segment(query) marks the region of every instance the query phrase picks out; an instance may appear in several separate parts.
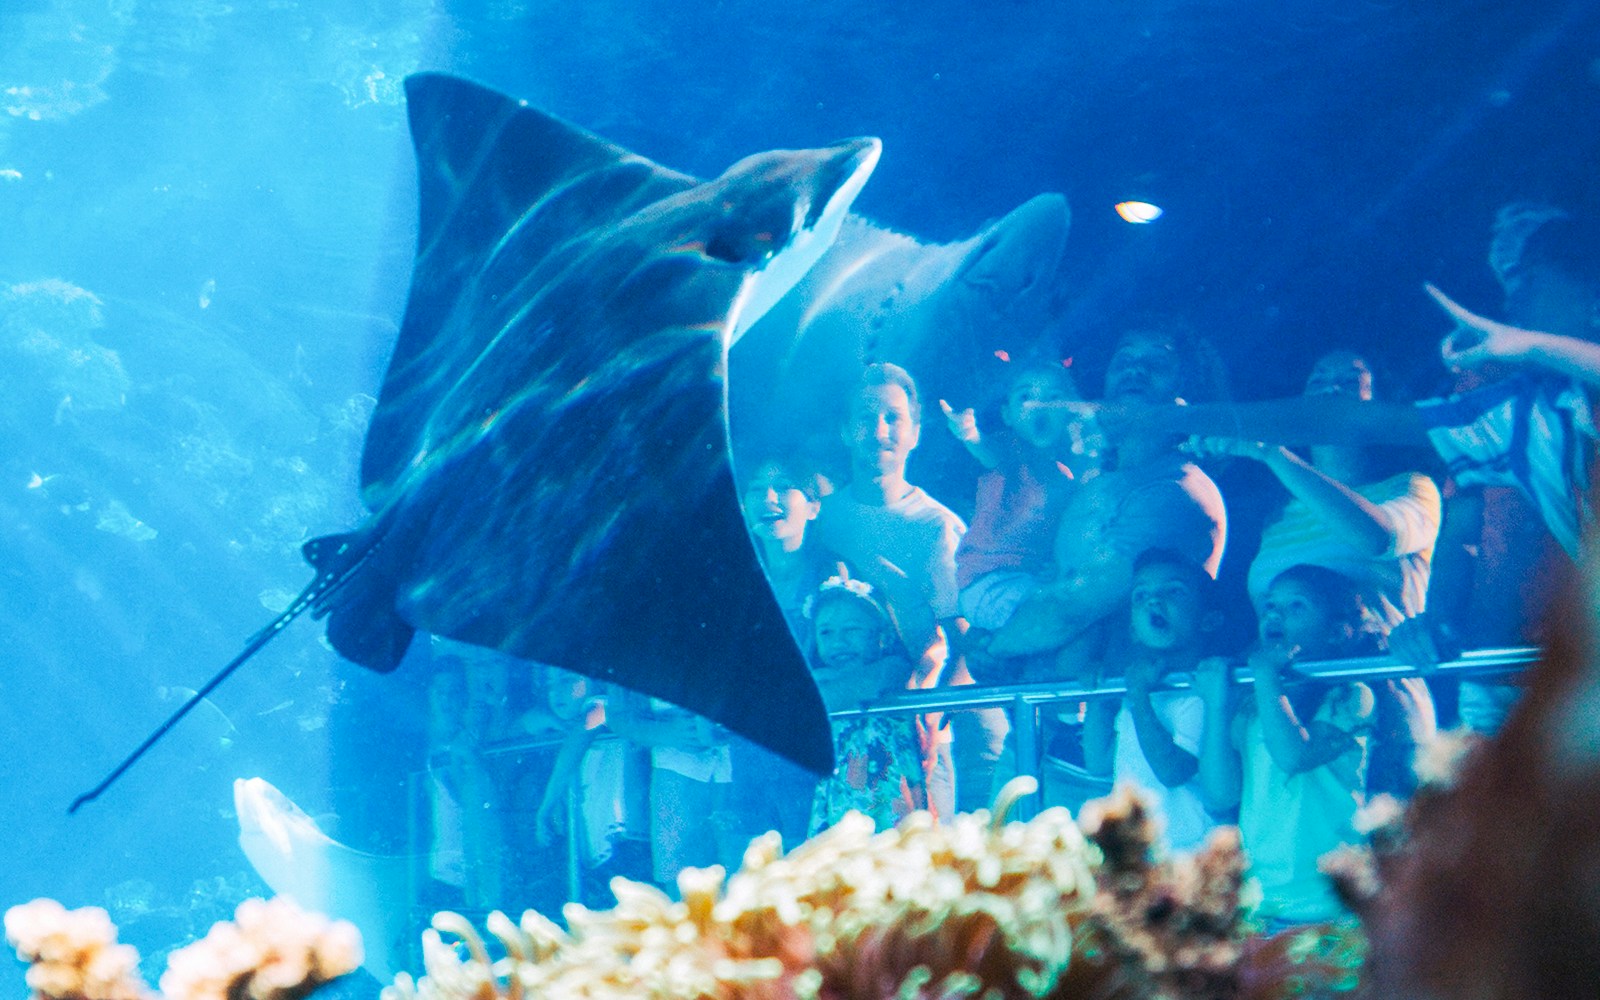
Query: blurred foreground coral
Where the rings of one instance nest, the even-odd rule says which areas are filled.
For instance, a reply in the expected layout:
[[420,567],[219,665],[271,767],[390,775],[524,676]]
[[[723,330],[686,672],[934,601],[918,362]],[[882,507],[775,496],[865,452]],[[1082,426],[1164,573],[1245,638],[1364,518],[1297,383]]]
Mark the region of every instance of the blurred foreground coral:
[[[160,984],[167,1000],[299,1000],[332,980],[359,967],[362,959],[361,940],[353,925],[303,911],[283,897],[267,901],[252,898],[239,905],[234,921],[218,922],[204,938],[173,953]],[[26,980],[37,1000],[142,1000],[155,997],[138,975],[138,954],[132,946],[116,943],[117,932],[104,909],[90,907],[69,911],[53,900],[41,899],[6,911],[5,930],[20,959],[30,964]]]
[[[1317,986],[1351,981],[1360,950],[1294,945],[1304,934],[1253,947],[1239,907],[1243,862],[1230,830],[1194,856],[1167,861],[1156,855],[1158,825],[1133,793],[1121,793],[1097,807],[1085,837],[1066,810],[1052,809],[1025,823],[1004,823],[1010,801],[1032,789],[1023,778],[1003,793],[994,813],[964,815],[941,827],[923,813],[881,834],[859,814],[782,856],[775,837],[755,841],[741,870],[724,884],[721,869],[687,870],[680,878],[681,903],[650,887],[616,879],[617,908],[604,914],[568,906],[568,933],[532,911],[518,924],[495,912],[487,924],[506,956],[492,961],[486,943],[462,916],[441,912],[423,939],[427,973],[419,982],[403,975],[383,993],[385,1000],[513,1000],[530,997],[654,1000],[786,1000],[790,998],[942,1000],[946,998],[1201,998],[1315,996]],[[1326,928],[1311,933],[1318,943],[1330,940]],[[1250,975],[1252,967],[1273,969],[1273,975]]]
[[1600,995],[1600,788],[1600,662],[1595,643],[1595,609],[1600,608],[1600,545],[1591,544],[1585,560],[1586,593],[1572,594],[1552,610],[1550,635],[1542,662],[1526,676],[1524,696],[1495,740],[1463,748],[1444,747],[1446,782],[1418,793],[1410,808],[1376,832],[1367,874],[1350,895],[1372,942],[1371,957],[1364,977],[1373,996],[1485,1000],[1591,1000]]

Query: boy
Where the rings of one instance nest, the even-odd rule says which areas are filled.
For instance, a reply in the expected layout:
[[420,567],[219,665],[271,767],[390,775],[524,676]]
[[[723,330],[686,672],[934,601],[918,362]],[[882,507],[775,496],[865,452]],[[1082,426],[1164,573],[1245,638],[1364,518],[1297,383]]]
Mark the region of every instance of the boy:
[[1085,722],[1084,748],[1087,770],[1140,786],[1156,799],[1166,820],[1166,837],[1172,850],[1192,850],[1200,846],[1215,823],[1204,807],[1198,782],[1198,761],[1205,709],[1199,696],[1189,691],[1162,691],[1160,685],[1176,673],[1193,671],[1201,661],[1208,635],[1216,629],[1220,616],[1211,607],[1212,578],[1197,564],[1173,550],[1151,549],[1136,559],[1130,598],[1129,636],[1132,644],[1126,670],[1127,694],[1122,698],[1103,698],[1090,703]]

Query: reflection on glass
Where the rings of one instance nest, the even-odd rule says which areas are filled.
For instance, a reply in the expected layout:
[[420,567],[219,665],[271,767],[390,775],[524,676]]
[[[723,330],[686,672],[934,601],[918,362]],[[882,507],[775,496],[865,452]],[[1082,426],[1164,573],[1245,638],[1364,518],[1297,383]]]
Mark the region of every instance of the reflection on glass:
[[[842,5],[791,11],[599,1],[577,8],[481,0],[379,6],[336,0],[322,5],[18,5],[0,36],[0,216],[0,506],[6,521],[0,600],[13,857],[0,898],[102,905],[153,962],[275,882],[268,870],[297,842],[319,859],[372,859],[402,901],[368,968],[417,968],[414,930],[433,909],[607,904],[611,874],[674,885],[660,837],[727,861],[761,828],[798,840],[813,829],[814,776],[672,704],[635,704],[591,662],[531,663],[542,638],[624,634],[639,654],[612,676],[660,679],[710,715],[766,701],[752,728],[786,732],[808,676],[777,690],[776,650],[858,704],[917,688],[1069,683],[1112,691],[1029,710],[912,711],[833,778],[920,795],[944,814],[980,807],[1018,769],[1039,759],[1044,801],[1079,805],[1131,770],[1168,789],[1238,780],[1239,796],[1208,795],[1202,824],[1242,820],[1246,786],[1277,795],[1299,773],[1354,795],[1407,790],[1409,748],[1436,722],[1497,730],[1519,692],[1506,673],[1417,683],[1367,677],[1319,697],[1299,694],[1273,585],[1292,567],[1315,564],[1357,581],[1364,634],[1410,665],[1546,640],[1545,608],[1573,573],[1588,520],[1600,303],[1594,5],[1539,1],[1467,12],[1445,33],[1432,12],[1387,6],[1128,11],[1120,4],[1004,5],[975,20],[961,4],[881,19]],[[584,387],[629,385],[561,447],[592,460],[592,474],[528,488],[541,463],[483,464],[410,493],[429,528],[386,549],[406,617],[430,584],[452,610],[446,631],[521,655],[418,642],[392,674],[366,673],[336,654],[321,623],[295,623],[80,816],[63,808],[187,697],[260,621],[294,605],[306,539],[354,529],[386,500],[361,456],[391,356],[424,358],[415,391],[462,407],[426,412],[377,478],[442,469],[464,453],[439,443],[496,438],[544,384],[524,378],[493,396],[450,396],[476,337],[524,347],[541,327],[515,323],[533,300],[575,324],[542,351],[583,368]],[[642,189],[631,157],[580,179],[542,175],[551,147],[532,143],[494,172],[496,201],[464,199],[467,173],[416,176],[403,80],[421,70],[471,77],[663,166]],[[739,200],[702,197],[707,238],[654,235],[502,272],[516,233],[548,232],[678,196],[745,157],[868,134],[884,141],[874,176],[817,167],[810,199],[779,169]],[[871,584],[907,663],[857,684],[832,682],[806,609],[830,579]],[[475,262],[419,235],[418,188],[447,206],[506,204],[542,184],[559,195],[510,219]],[[627,585],[582,592],[551,586],[613,516],[639,516],[637,538],[681,555],[630,567]],[[419,278],[485,293],[441,324],[460,338],[418,353],[405,320],[414,256]],[[682,394],[625,340],[643,326],[699,346]],[[1286,716],[1229,678],[1266,647],[1280,652]],[[775,299],[759,318],[697,314],[706,283],[727,279],[726,303]],[[710,481],[725,489],[716,524],[664,517]],[[1288,721],[1328,738],[1308,750],[1261,757]],[[523,426],[497,442],[521,459],[550,443]],[[742,654],[697,659],[690,625]],[[707,328],[741,330],[724,367]],[[904,372],[863,392],[861,372],[876,363]],[[1298,874],[1311,841],[1273,844]],[[769,263],[794,287],[745,287]],[[785,226],[823,236],[786,256]],[[1212,687],[1192,698],[1159,689],[1161,678]],[[670,633],[661,619],[689,605],[702,617]],[[352,890],[328,908],[377,906]],[[477,142],[498,124],[458,122]]]

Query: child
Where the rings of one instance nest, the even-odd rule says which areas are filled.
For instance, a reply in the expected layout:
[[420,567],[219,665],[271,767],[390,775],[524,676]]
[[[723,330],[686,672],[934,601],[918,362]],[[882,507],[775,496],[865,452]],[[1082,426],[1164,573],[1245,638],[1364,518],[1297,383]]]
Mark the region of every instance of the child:
[[1015,607],[1036,589],[1038,578],[1048,574],[1056,529],[1072,483],[1072,474],[1062,462],[1074,457],[1069,410],[1056,404],[1078,398],[1069,375],[1060,366],[1031,366],[1016,373],[1000,413],[1005,433],[981,435],[972,409],[956,411],[944,400],[940,402],[952,432],[987,471],[978,480],[974,517],[956,553],[959,613],[975,628],[993,630],[1006,623]]
[[757,553],[786,620],[803,649],[807,645],[809,623],[803,618],[802,605],[831,573],[834,561],[826,557],[820,544],[809,537],[808,527],[818,516],[821,498],[814,475],[804,475],[796,466],[781,460],[768,460],[760,463],[751,477],[745,481],[741,499],[743,513],[756,544]]
[[649,820],[653,878],[658,887],[675,897],[679,872],[686,867],[734,866],[743,845],[737,843],[730,810],[732,767],[730,740],[726,731],[709,720],[663,700],[623,689],[614,689],[606,704],[608,725],[621,737],[650,751]]
[[[803,614],[803,605],[837,565],[824,557],[820,544],[809,538],[808,525],[819,515],[820,499],[815,476],[803,474],[797,466],[779,459],[761,462],[745,484],[742,499],[744,513],[768,579],[790,630],[802,650],[810,647],[810,623]],[[787,848],[797,845],[806,836],[816,778],[806,770],[744,738],[730,736],[732,761],[731,807],[738,824],[737,838],[741,843],[770,830],[778,830]]]
[[[887,829],[913,810],[928,808],[923,759],[915,719],[912,715],[864,715],[835,720],[832,724],[836,765],[834,773],[819,784],[813,800],[811,833],[831,827],[852,809],[866,814],[882,829]],[[912,662],[895,636],[891,619],[871,588],[863,582],[835,577],[826,581],[810,600],[808,611],[813,625],[812,666],[819,687],[830,711],[855,708],[892,691],[904,688],[912,675]]]
[[1194,850],[1215,825],[1204,805],[1198,778],[1198,764],[1205,706],[1194,692],[1155,690],[1175,674],[1192,672],[1201,660],[1208,634],[1215,630],[1221,616],[1209,606],[1214,582],[1198,564],[1174,551],[1153,548],[1136,559],[1131,592],[1129,633],[1132,645],[1126,671],[1127,694],[1122,698],[1100,699],[1090,703],[1085,722],[1084,746],[1087,769],[1094,774],[1109,774],[1115,781],[1134,783],[1156,797],[1166,821],[1166,839],[1173,850]]
[[1200,778],[1208,809],[1216,816],[1238,809],[1241,841],[1262,892],[1262,911],[1272,927],[1331,919],[1341,912],[1330,883],[1318,870],[1318,858],[1340,846],[1360,842],[1352,826],[1356,810],[1363,804],[1368,733],[1373,713],[1373,694],[1364,683],[1289,685],[1292,661],[1342,658],[1363,653],[1368,615],[1353,581],[1326,568],[1301,564],[1280,572],[1268,589],[1259,620],[1259,643],[1248,659],[1255,683],[1253,692],[1235,697],[1227,662],[1214,657],[1202,663],[1195,682],[1206,707],[1200,758]]
[[[608,887],[611,878],[618,875],[644,882],[653,876],[649,843],[648,760],[640,748],[616,735],[606,724],[607,693],[603,684],[551,666],[545,670],[549,711],[565,731],[541,798],[534,827],[535,843],[544,848],[554,847],[564,835],[573,839],[567,854],[579,864],[579,883],[574,901],[597,908],[616,904]],[[559,912],[559,905],[548,910],[543,912]]]

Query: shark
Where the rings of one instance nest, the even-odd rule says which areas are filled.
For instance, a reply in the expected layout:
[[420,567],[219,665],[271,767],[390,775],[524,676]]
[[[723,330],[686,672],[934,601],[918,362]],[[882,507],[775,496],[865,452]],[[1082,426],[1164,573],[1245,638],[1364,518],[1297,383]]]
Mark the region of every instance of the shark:
[[822,259],[837,237],[882,151],[877,138],[854,138],[821,148],[760,151],[707,180],[671,170],[491,88],[454,76],[426,72],[406,79],[407,107],[418,172],[419,238],[405,310],[363,445],[359,492],[370,515],[352,530],[311,539],[302,549],[315,577],[277,617],[71,811],[99,795],[195,704],[303,613],[326,619],[327,640],[344,658],[376,671],[394,671],[419,630],[563,668],[679,704],[819,774],[831,770],[833,753],[824,705],[762,570],[741,513],[731,468],[727,405],[728,350]]

